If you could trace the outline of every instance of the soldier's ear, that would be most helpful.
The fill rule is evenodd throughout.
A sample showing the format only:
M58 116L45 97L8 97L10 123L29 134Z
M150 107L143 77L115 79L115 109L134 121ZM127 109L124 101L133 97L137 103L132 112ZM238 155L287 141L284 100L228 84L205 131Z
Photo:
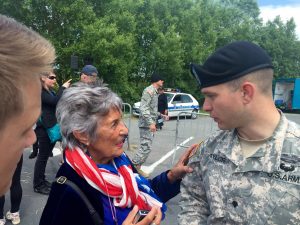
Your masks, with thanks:
M245 104L247 104L251 102L254 96L256 89L255 85L253 83L249 82L245 82L241 85L240 92L242 100Z

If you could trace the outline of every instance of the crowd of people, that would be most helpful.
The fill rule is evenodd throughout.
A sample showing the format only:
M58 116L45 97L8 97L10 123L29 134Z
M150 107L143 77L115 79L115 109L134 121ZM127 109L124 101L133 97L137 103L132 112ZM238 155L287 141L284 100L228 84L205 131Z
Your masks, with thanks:
M23 157L23 149L34 144L34 150L31 158L37 157L34 168L33 188L35 192L49 196L40 220L40 225L110 224L115 225L159 225L164 217L167 209L166 202L177 195L181 195L178 223L183 225L194 224L300 224L300 132L299 125L288 120L282 112L275 107L272 96L272 83L274 72L271 58L266 51L256 44L246 41L235 41L217 50L201 65L191 63L191 72L200 86L205 99L203 107L217 123L220 130L211 135L201 146L193 145L184 152L176 164L168 170L151 179L141 168L151 152L155 132L158 128L158 116L168 121L168 112L165 105L163 110L158 108L158 95L165 80L158 72L151 75L151 85L145 88L142 94L139 121L140 147L131 161L124 151L123 145L128 135L128 130L122 119L122 99L99 79L98 70L92 65L85 65L80 75L80 81L72 84L69 79L55 92L56 76L53 70L55 51L51 43L35 32L11 18L0 14L0 91L2 98L0 105L0 194L0 225L4 225L8 219L14 224L19 224L21 220L19 211L22 197L21 176ZM52 184L45 178L45 171L48 159L57 140L52 139L49 131L58 126L63 149L63 161ZM10 189L11 209L4 213L5 193ZM147 212L145 216L137 219L136 215Z

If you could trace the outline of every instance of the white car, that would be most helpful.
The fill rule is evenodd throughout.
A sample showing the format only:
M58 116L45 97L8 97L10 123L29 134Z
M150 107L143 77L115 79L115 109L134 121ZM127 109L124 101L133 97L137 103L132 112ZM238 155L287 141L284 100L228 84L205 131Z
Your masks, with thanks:
M197 113L199 109L199 104L197 100L190 94L178 92L165 91L164 93L167 95L168 103L168 113L169 117L177 117L178 114L182 112L186 112L191 113L191 118L193 119L197 118ZM139 116L140 112L140 102L135 102L132 109L133 111L133 115L138 116Z

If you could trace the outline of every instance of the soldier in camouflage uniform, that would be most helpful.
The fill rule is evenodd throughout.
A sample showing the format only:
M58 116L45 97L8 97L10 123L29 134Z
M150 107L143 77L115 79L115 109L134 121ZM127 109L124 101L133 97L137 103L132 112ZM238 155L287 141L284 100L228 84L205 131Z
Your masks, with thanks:
M134 156L132 160L133 163L141 174L146 177L150 176L144 172L140 170L141 165L145 162L151 151L152 143L154 137L154 133L156 130L156 122L157 118L160 114L157 109L158 105L158 93L157 89L163 86L164 79L158 74L153 74L151 78L151 82L152 84L144 89L141 100L140 107L139 124L138 122L140 134L140 147L138 151ZM167 121L168 116L162 115Z
M300 224L300 129L299 125L287 120L283 113L277 110L272 99L272 85L273 71L270 58L265 51L258 46L248 42L234 42L218 50L202 66L191 64L191 71L201 85L205 98L203 109L209 112L211 116L218 124L221 131L217 131L200 146L197 153L190 161L189 166L194 169L193 173L187 175L183 180L181 186L181 192L182 198L180 202L181 211L178 218L181 225L216 224L270 224L274 225L285 224Z

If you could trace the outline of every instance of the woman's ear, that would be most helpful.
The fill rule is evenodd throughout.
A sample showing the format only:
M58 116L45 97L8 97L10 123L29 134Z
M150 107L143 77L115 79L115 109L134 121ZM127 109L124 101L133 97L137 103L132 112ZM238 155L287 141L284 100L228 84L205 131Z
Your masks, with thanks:
M255 91L255 87L253 83L249 82L244 82L241 87L241 91L243 100L246 104L252 101Z
M89 145L89 139L86 133L78 132L80 131L73 131L73 134L76 139L81 143L87 146Z
M41 75L40 78L41 82L44 83L46 79L46 76Z

